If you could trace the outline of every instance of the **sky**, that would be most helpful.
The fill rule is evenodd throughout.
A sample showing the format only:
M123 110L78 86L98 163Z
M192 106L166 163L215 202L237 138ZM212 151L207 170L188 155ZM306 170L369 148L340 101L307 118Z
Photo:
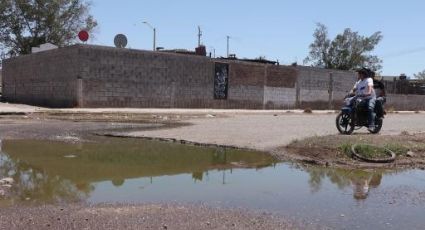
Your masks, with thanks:
M271 60L279 60L280 64L302 63L309 51L309 45L313 40L313 34L317 23L326 24L332 39L346 28L350 28L362 35L369 36L378 31L382 32L384 38L372 53L379 56L383 61L382 74L395 76L404 73L410 76L425 69L425 1L419 0L390 1L378 0L359 0L353 1L333 0L225 0L91 0L91 13L97 21L99 25L89 43L93 44L113 46L114 35L121 33L128 37L128 48L152 50L153 32L143 21L148 22L157 29L157 46L167 49L185 49L194 50L198 41L198 25L203 33L202 42L210 53L214 51L217 57L226 55L226 36L230 36L229 44L231 53L240 58L254 58L263 56Z

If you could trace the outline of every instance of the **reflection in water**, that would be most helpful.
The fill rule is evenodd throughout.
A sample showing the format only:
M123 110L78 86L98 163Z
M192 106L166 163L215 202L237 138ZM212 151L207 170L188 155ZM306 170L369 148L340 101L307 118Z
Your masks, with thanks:
M344 189L351 186L353 190L353 198L357 200L362 200L366 199L371 189L375 189L381 184L382 178L383 173L388 174L392 173L388 171L378 170L370 171L360 170L338 169L327 168L306 166L302 169L308 172L310 177L309 182L312 193L318 192L321 188L324 180L327 179L332 183L336 185L340 189Z
M12 196L6 199L0 198L0 206L22 202L27 203L26 199L40 203L83 201L95 203L110 202L136 203L153 202L199 202L250 208L280 212L286 215L315 220L337 229L343 226L347 229L381 229L388 226L381 221L389 222L394 229L422 229L424 224L422 209L425 202L425 190L424 171L407 171L403 172L348 170L295 165L286 163L278 163L268 155L252 152L197 147L139 140L113 139L105 138L99 143L66 144L58 142L24 141L4 141L0 155L0 177L13 177L15 183L12 187ZM342 213L347 218L340 218Z
M70 144L58 142L26 141L3 141L3 153L0 153L0 177L13 177L17 183L13 186L13 201L21 201L29 199L34 201L45 202L78 201L87 198L94 189L93 184L97 182L110 181L116 187L124 186L127 179L147 177L153 184L153 177L191 173L194 181L202 181L205 173L211 170L223 170L234 168L261 168L276 164L276 160L272 157L262 153L211 148L204 148L189 146L138 140L126 140L108 139L100 143L88 143Z
M371 173L371 174L363 176L359 178L352 178L353 192L353 197L358 200L366 199L368 195L371 188L376 188L380 185L382 177L382 173Z
M50 175L45 173L44 169L36 167L33 167L25 162L12 160L7 154L0 153L0 178L7 177L11 177L15 180L10 192L12 195L6 204L11 204L25 200L32 201L49 203L50 202L58 202L65 201L70 202L79 201L87 197L93 188L89 183L71 183L73 182L56 175Z

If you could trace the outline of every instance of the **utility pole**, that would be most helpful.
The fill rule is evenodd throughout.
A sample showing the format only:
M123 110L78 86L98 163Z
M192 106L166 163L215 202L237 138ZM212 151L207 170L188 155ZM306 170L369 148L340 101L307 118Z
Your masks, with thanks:
M201 43L202 32L200 26L198 26L198 47L200 47Z
M226 36L227 38L227 58L229 58L229 44L230 36Z

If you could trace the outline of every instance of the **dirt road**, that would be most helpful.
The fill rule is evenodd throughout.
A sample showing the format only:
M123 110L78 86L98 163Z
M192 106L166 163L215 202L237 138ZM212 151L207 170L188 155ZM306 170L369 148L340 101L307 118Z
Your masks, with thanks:
M309 137L336 134L335 121L336 114L333 113L329 114L324 113L302 114L288 113L286 114L229 114L228 117L212 117L189 120L193 125L161 130L136 131L121 133L123 135L137 137L171 138L175 139L207 144L213 144L239 147L266 151L270 151L278 147L287 145L292 141L296 139L301 139ZM384 125L381 134L399 134L404 131L413 133L418 132L425 131L425 114L405 113L407 114L389 114L384 121ZM355 132L358 133L367 133L367 129L362 129Z
M303 139L309 137L336 134L335 121L336 113L332 111L315 111L311 114L306 114L299 110L292 111L274 110L223 110L201 109L131 109L127 108L113 109L50 109L20 105L0 103L0 113L11 113L16 112L58 114L63 118L84 114L88 115L84 119L92 121L93 116L104 116L103 124L95 124L79 123L66 125L64 122L64 129L83 126L85 130L92 126L93 130L117 128L113 122L124 122L131 123L132 119L126 120L119 117L111 120L104 114L135 114L146 123L153 119L156 123L183 121L190 124L171 128L159 129L148 129L141 127L142 131L137 130L137 126L133 126L131 130L119 132L115 131L108 132L111 134L132 137L142 137L164 139L173 139L205 144L231 146L266 151L270 151L279 147L284 146L297 139ZM411 133L421 132L425 131L425 113L400 112L388 114L385 119L381 134L397 135L405 131ZM355 132L366 134L366 130L362 129ZM24 121L28 123L35 123L30 121ZM48 121L50 125L55 124ZM36 119L36 123L41 122Z

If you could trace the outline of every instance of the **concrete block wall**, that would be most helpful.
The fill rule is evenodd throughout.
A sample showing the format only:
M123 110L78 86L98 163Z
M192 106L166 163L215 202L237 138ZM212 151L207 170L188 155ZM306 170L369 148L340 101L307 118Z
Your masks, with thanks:
M3 64L3 80L2 78L3 94L2 96L5 101L53 107L73 107L78 105L77 99L76 82L79 72L80 61L78 58L78 50L71 47L61 49L57 49L46 52L42 52L30 55L26 55L5 60Z
M298 71L299 94L299 107L304 108L310 108L323 109L338 108L342 103L343 98L352 88L357 78L356 73L347 71L330 70L310 67L301 66L297 67Z
M263 99L254 100L261 94L255 86L246 85L236 76L229 76L230 82L229 87L233 87L229 94L228 100L214 100L213 94L214 72L214 61L206 57L112 48L96 46L76 45L74 46L9 59L5 63L3 84L5 88L3 97L6 101L53 107L152 107L167 108L171 107L190 108L259 108L258 104Z
M205 57L135 50L121 49L107 47L79 46L80 52L83 60L82 69L82 98L81 106L86 107L151 107L168 108L172 107L185 108L225 108L248 109L264 109L265 84L267 80L266 76L270 76L270 84L278 86L294 87L295 71L292 71L291 84L286 83L287 78L279 78L279 71L284 71L285 67L274 70L273 66L254 63L249 63L224 59L212 59ZM215 100L213 95L215 62L229 64L228 96L226 100ZM294 99L283 101L287 103L293 103Z
M93 46L79 46L80 54L84 61L82 65L82 101L80 106L87 107L149 107L168 108L172 107L185 108L231 108L262 109L263 105L265 73L265 66L261 64L247 63L230 60L215 60L205 57L166 53ZM215 62L225 63L229 64L228 96L226 100L214 100L214 72Z
M278 66L268 65L266 71L266 81L264 87L264 109L292 109L296 107L297 101L297 89L296 91L298 73L296 68L288 66Z
M387 109L393 110L410 110L414 111L421 110L425 110L425 95L408 95L392 94L388 94L387 97L387 101L385 105L386 110Z
M6 101L53 107L121 107L186 108L278 109L306 108L319 109L338 109L342 103L342 99L352 87L356 79L356 74L352 72L330 70L299 66L278 66L224 59L212 59L207 57L155 52L86 45L77 45L9 59L3 63L3 97ZM412 110L425 110L424 95L389 95L387 107L391 106L395 109ZM215 62L227 63L229 67L227 100L214 100Z
M229 64L229 89L228 93L229 97L227 101L229 108L233 107L234 108L262 109L263 105L264 89L265 76L264 78L265 70L265 66L260 64L250 63L244 63L237 61L230 61L226 60L225 62Z
M200 108L210 106L205 101L213 99L213 64L209 58L203 57L161 53L157 52L140 51L105 47L80 46L82 55L86 58L83 65L82 90L83 98L82 107L156 107L160 108L181 107L189 107Z

